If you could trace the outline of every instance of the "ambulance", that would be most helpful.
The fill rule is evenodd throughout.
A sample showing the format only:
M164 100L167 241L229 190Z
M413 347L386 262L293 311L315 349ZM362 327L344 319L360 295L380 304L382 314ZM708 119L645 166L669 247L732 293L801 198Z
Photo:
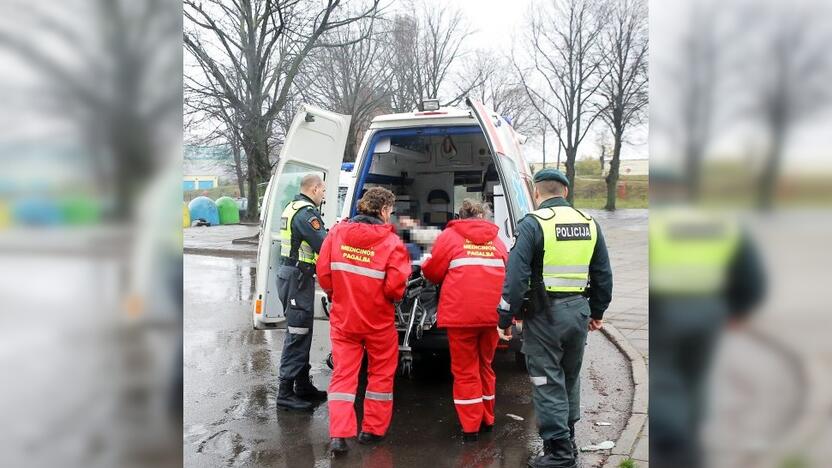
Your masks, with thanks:
M351 118L307 105L300 106L287 134L276 169L264 196L261 216L255 299L252 314L254 328L285 328L285 321L276 286L276 274L280 251L280 222L283 209L298 192L301 178L310 171L320 174L327 186L327 200L320 209L326 226L331 226L339 219L350 218L356 214L357 202L366 189L376 186L388 188L396 194L395 214L399 218L407 217L419 224L423 232L431 229L438 233L452 219L466 197L490 202L501 239L510 247L513 243L517 222L533 209L532 173L520 150L525 138L514 130L506 119L478 102L468 99L464 108L440 107L437 100L426 100L415 112L384 115L374 118L364 136L355 164L344 177L341 165ZM423 332L433 327L435 317L414 316L406 310L397 320L400 331L416 333L422 339ZM328 312L325 294L318 289L315 304L315 317L325 318ZM415 331L401 320L420 327ZM407 310L419 309L408 303ZM415 265L422 259L414 258Z

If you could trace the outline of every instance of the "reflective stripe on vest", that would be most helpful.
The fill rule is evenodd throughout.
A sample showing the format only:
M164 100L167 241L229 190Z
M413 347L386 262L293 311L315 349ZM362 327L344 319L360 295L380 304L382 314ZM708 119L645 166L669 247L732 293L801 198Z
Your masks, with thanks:
M494 258L462 257L464 258L457 258L451 261L448 268L451 269L464 266L470 266L474 265L478 266L495 267L504 268L505 266L502 259Z
M716 215L692 211L685 211L670 213L659 211L655 216L651 213L649 228L649 255L650 279L649 284L651 293L689 295L710 295L719 293L725 286L730 263L739 245L740 237L740 229L736 222Z
M342 262L332 262L330 265L331 270L336 270L345 271L368 277L378 279L384 279L385 275L384 271L377 270L369 268Z
M568 292L581 293L586 289L589 278L589 266L597 240L597 226L591 218L568 206L559 206L537 210L531 213L539 223L544 235L543 281L547 291L554 292Z
M291 252L292 224L295 215L303 208L309 206L315 207L311 202L303 200L299 200L288 203L281 216L281 228L280 232L281 244L281 255L285 257L292 258ZM316 263L318 256L311 247L305 240L301 240L297 254L298 261L314 264Z

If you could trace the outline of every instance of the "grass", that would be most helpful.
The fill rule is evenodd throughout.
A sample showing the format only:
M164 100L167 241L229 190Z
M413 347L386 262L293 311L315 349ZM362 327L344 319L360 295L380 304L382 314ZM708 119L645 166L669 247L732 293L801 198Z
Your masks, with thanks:
M595 197L591 198L575 198L574 203L575 208L582 209L603 209L606 204L606 197ZM616 209L644 209L648 208L648 201L645 199L616 199Z
M606 204L606 182L599 176L577 176L575 182L574 194L575 194L574 207L581 208L602 209ZM640 176L622 176L619 182L619 188L616 201L616 209L639 208L648 208L648 185L647 176Z
M629 458L622 461L621 462L618 466L618 468L635 468L638 466L636 462L631 458Z

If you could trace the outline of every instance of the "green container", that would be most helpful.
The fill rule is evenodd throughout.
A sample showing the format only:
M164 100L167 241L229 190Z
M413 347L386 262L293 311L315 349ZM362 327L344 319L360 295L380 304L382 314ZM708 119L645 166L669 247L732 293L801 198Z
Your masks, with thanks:
M239 209L236 202L231 197L224 196L216 200L216 204L219 212L220 225L233 224L237 224L240 222Z
M94 199L84 196L70 196L60 201L60 206L62 217L65 223L69 225L87 225L96 224L100 218L100 208L98 203Z

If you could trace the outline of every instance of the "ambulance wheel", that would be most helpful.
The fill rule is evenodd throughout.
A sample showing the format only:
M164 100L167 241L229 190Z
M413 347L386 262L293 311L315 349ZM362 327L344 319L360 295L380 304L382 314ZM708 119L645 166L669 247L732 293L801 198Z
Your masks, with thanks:
M514 354L515 359L515 363L520 369L525 371L527 366L526 365L525 355L520 351L516 351Z

